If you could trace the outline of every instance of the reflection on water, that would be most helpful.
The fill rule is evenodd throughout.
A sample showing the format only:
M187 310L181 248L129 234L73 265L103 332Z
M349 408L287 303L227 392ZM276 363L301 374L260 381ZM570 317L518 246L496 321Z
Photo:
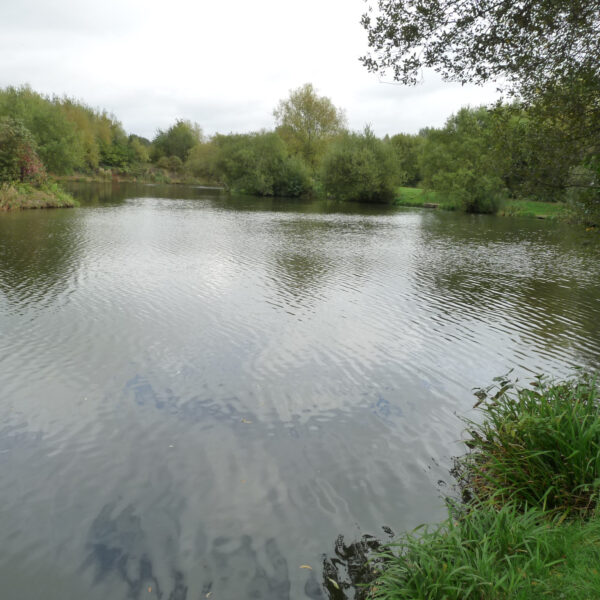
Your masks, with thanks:
M524 379L539 371L563 376L574 366L599 367L600 248L596 237L574 228L548 223L302 200L255 199L184 186L76 185L82 208L66 211L35 211L0 215L0 538L0 578L21 599L106 598L326 598L349 592L362 567L356 557L369 551L385 525L398 532L444 516L438 481L446 479L451 456L460 452L461 415L470 415L471 389L512 368Z

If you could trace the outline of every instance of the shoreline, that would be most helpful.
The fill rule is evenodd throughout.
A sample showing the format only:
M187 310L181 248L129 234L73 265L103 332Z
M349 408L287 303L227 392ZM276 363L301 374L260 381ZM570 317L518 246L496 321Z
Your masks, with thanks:
M40 186L34 186L30 184L4 184L0 186L0 212L9 212L23 210L27 210L61 208L72 208L80 205L71 195L66 192L55 183L48 183Z
M571 215L566 203L558 202L548 202L516 199L512 199L505 202L503 206L494 214L498 216L509 217L520 217L555 220L566 221L570 219ZM443 199L439 193L431 190L425 190L421 188L399 187L396 191L396 197L393 204L398 206L456 211L461 210L454 203Z

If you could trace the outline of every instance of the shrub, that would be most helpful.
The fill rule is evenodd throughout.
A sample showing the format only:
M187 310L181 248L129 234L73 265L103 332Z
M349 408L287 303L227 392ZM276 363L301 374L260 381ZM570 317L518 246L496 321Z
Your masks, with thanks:
M32 135L22 122L8 117L0 117L0 182L42 182L45 178L45 169L37 154L35 141Z
M288 157L285 144L276 133L266 132L247 134L217 135L213 141L217 149L214 161L214 168L217 175L230 188L250 194L262 196L283 196L298 197L311 191L311 182L308 169L300 157Z
M455 171L436 174L432 178L433 187L452 202L456 204L466 212L475 213L494 214L499 210L506 196L506 189L502 181L498 176L478 172L474 169L461 167Z
M179 172L181 171L183 167L183 163L181 159L177 156L170 156L167 161L168 167L168 169L175 172Z
M393 149L375 136L368 127L363 133L345 133L335 142L331 146L324 159L321 172L321 176L323 187L327 194L344 201L390 202L394 199L395 183L395 162Z

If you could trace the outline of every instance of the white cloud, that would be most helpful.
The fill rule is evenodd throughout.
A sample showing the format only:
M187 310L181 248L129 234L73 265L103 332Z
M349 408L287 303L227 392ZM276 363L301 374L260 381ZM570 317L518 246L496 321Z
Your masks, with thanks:
M351 128L359 129L369 122L379 135L401 131L415 132L427 125L439 125L460 106L491 101L495 95L493 86L485 89L444 84L433 74L427 75L425 84L412 88L385 84L364 69L357 58L367 52L366 35L358 22L366 6L362 0L305 0L302 4L274 0L205 2L141 0L114 0L98 3L81 0L25 0L0 4L0 86L27 84L44 93L73 96L114 113L129 131L152 137L157 129L167 127L178 117L198 121L206 133L253 130L273 126L272 109L291 89L309 82L346 111Z

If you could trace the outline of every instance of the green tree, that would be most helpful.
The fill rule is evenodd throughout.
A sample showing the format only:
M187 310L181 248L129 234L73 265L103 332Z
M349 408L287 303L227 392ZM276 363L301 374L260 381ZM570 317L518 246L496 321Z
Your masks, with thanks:
M586 198L600 202L600 147L600 0L414 0L378 0L362 18L372 53L360 59L371 72L391 71L394 79L405 84L416 84L424 67L434 68L447 80L478 83L500 81L508 93L519 100L518 112L526 107L528 125L520 130L524 137L522 145L533 159L527 158L520 166L529 166L529 181L537 181L538 195L545 188L548 195L568 190L571 195L581 192ZM586 178L577 176L583 171L587 172Z
M363 62L372 72L391 69L396 80L409 84L417 83L422 67L432 67L439 71L445 79L478 83L503 78L520 91L531 90L554 83L573 81L573 75L594 74L597 80L600 71L600 0L463 0L378 0L376 12L371 6L362 19L373 55L361 58Z
M503 158L498 153L493 143L493 113L484 107L474 109L464 108L448 119L443 130L428 130L421 157L421 170L425 185L440 192L467 212L494 213L507 193L507 188L502 177L506 166Z
M404 183L409 186L416 186L421 179L421 175L419 167L419 159L423 144L423 137L418 135L402 134L397 134L390 138L389 142L393 148L397 163L398 175L398 184Z
M155 162L163 156L169 157L176 156L183 162L187 159L189 154L193 147L199 144L203 141L203 136L202 131L198 124L183 120L177 120L175 124L165 131L159 129L152 143L151 157Z
M394 198L396 171L396 164L393 150L390 145L377 138L367 126L363 133L344 133L332 144L324 158L321 173L321 179L324 189L329 195L344 201L389 202Z
M150 154L149 149L150 145L150 141L140 136L133 134L128 137L128 143L131 149L135 162L144 163L148 163L150 160Z
M328 142L346 127L346 119L343 111L335 107L329 98L322 96L318 96L312 84L308 83L290 92L288 99L281 100L273 112L277 125L277 131L284 140L292 153L301 156L311 167L315 168L323 155Z
M217 156L218 149L216 144L210 141L196 145L192 148L185 164L185 170L191 175L207 182L218 181L218 176L215 163Z
M70 121L61 107L58 99L49 99L33 91L28 86L18 88L10 87L0 91L0 116L7 116L21 121L33 136L36 142L38 155L49 172L60 174L70 172L74 169L84 166L85 162L84 150L76 130L75 124Z
M216 135L212 142L216 148L216 155L214 161L214 168L218 178L231 188L250 194L262 196L282 196L295 197L311 192L311 181L307 167L299 157L289 157L285 145L281 138L275 132L259 132L247 134Z

